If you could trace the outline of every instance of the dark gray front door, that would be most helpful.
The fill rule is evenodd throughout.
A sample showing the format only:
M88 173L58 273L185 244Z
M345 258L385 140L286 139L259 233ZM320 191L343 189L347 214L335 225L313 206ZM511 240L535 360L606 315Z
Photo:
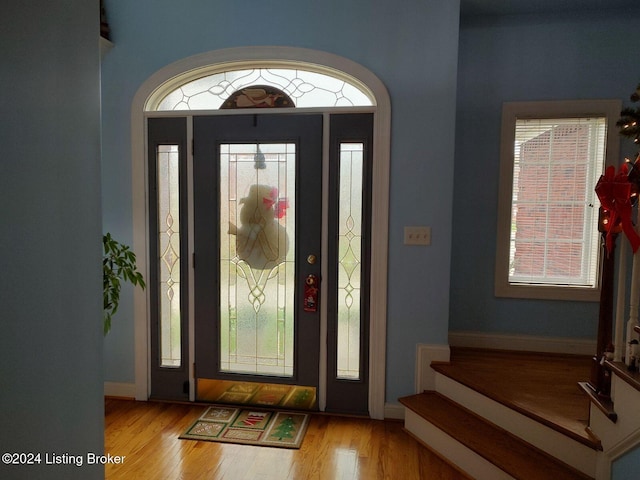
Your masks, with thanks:
M317 387L319 375L320 316L319 307L306 309L303 294L308 278L320 278L322 171L322 115L230 115L195 117L193 123L194 149L193 176L194 180L195 356L196 379L240 380L303 385Z

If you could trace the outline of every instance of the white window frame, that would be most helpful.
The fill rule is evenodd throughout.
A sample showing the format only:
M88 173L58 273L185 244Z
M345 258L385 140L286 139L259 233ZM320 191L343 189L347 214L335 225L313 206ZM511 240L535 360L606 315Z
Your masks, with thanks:
M620 141L615 124L620 114L622 104L620 100L571 100L567 101L508 102L503 105L500 156L500 168L496 250L495 293L497 297L582 301L598 301L600 297L600 286L598 281L594 288L566 285L552 285L513 283L509 282L509 265L514 153L516 120L521 119L533 119L605 117L607 128L605 154L605 164L602 171L609 165L617 166L620 162L619 155ZM598 266L601 258L599 245L592 245L598 252Z

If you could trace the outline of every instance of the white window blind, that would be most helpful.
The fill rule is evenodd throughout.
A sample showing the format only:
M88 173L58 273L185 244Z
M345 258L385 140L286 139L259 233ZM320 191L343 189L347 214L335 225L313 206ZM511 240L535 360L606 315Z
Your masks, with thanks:
M579 118L516 119L515 130L508 279L510 284L564 286L595 288L598 282L599 234L597 230L598 201L594 188L605 164L607 117Z

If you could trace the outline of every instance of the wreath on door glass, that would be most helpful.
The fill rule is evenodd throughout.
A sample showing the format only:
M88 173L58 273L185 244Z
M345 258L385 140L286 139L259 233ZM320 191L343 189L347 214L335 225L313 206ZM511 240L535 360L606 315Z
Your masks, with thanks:
M288 199L279 197L277 188L267 185L255 184L250 187L249 194L238 202L242 205L240 210L239 225L229 222L229 234L236 236L236 266L238 275L247 281L250 290L249 299L257 313L265 299L264 290L268 280L276 276L280 268L284 264L289 248L289 239L285 227L279 220L283 218L289 205Z

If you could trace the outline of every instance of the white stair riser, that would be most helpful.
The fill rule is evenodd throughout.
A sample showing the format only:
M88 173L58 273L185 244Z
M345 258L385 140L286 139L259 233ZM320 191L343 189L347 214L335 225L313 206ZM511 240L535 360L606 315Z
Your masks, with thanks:
M599 459L599 465L597 479L602 480L609 480L611 476L611 469L614 461L640 445L640 392L614 374L612 381L612 387L611 394L618 419L616 423L611 422L595 405L591 405L590 425L594 433L601 439L604 450Z
M477 480L514 480L514 478L453 438L408 408L405 414L405 428L420 441L470 475Z
M498 426L508 431L534 446L589 476L594 477L596 473L597 453L592 449L528 417L517 412L441 374L436 373L436 391Z

